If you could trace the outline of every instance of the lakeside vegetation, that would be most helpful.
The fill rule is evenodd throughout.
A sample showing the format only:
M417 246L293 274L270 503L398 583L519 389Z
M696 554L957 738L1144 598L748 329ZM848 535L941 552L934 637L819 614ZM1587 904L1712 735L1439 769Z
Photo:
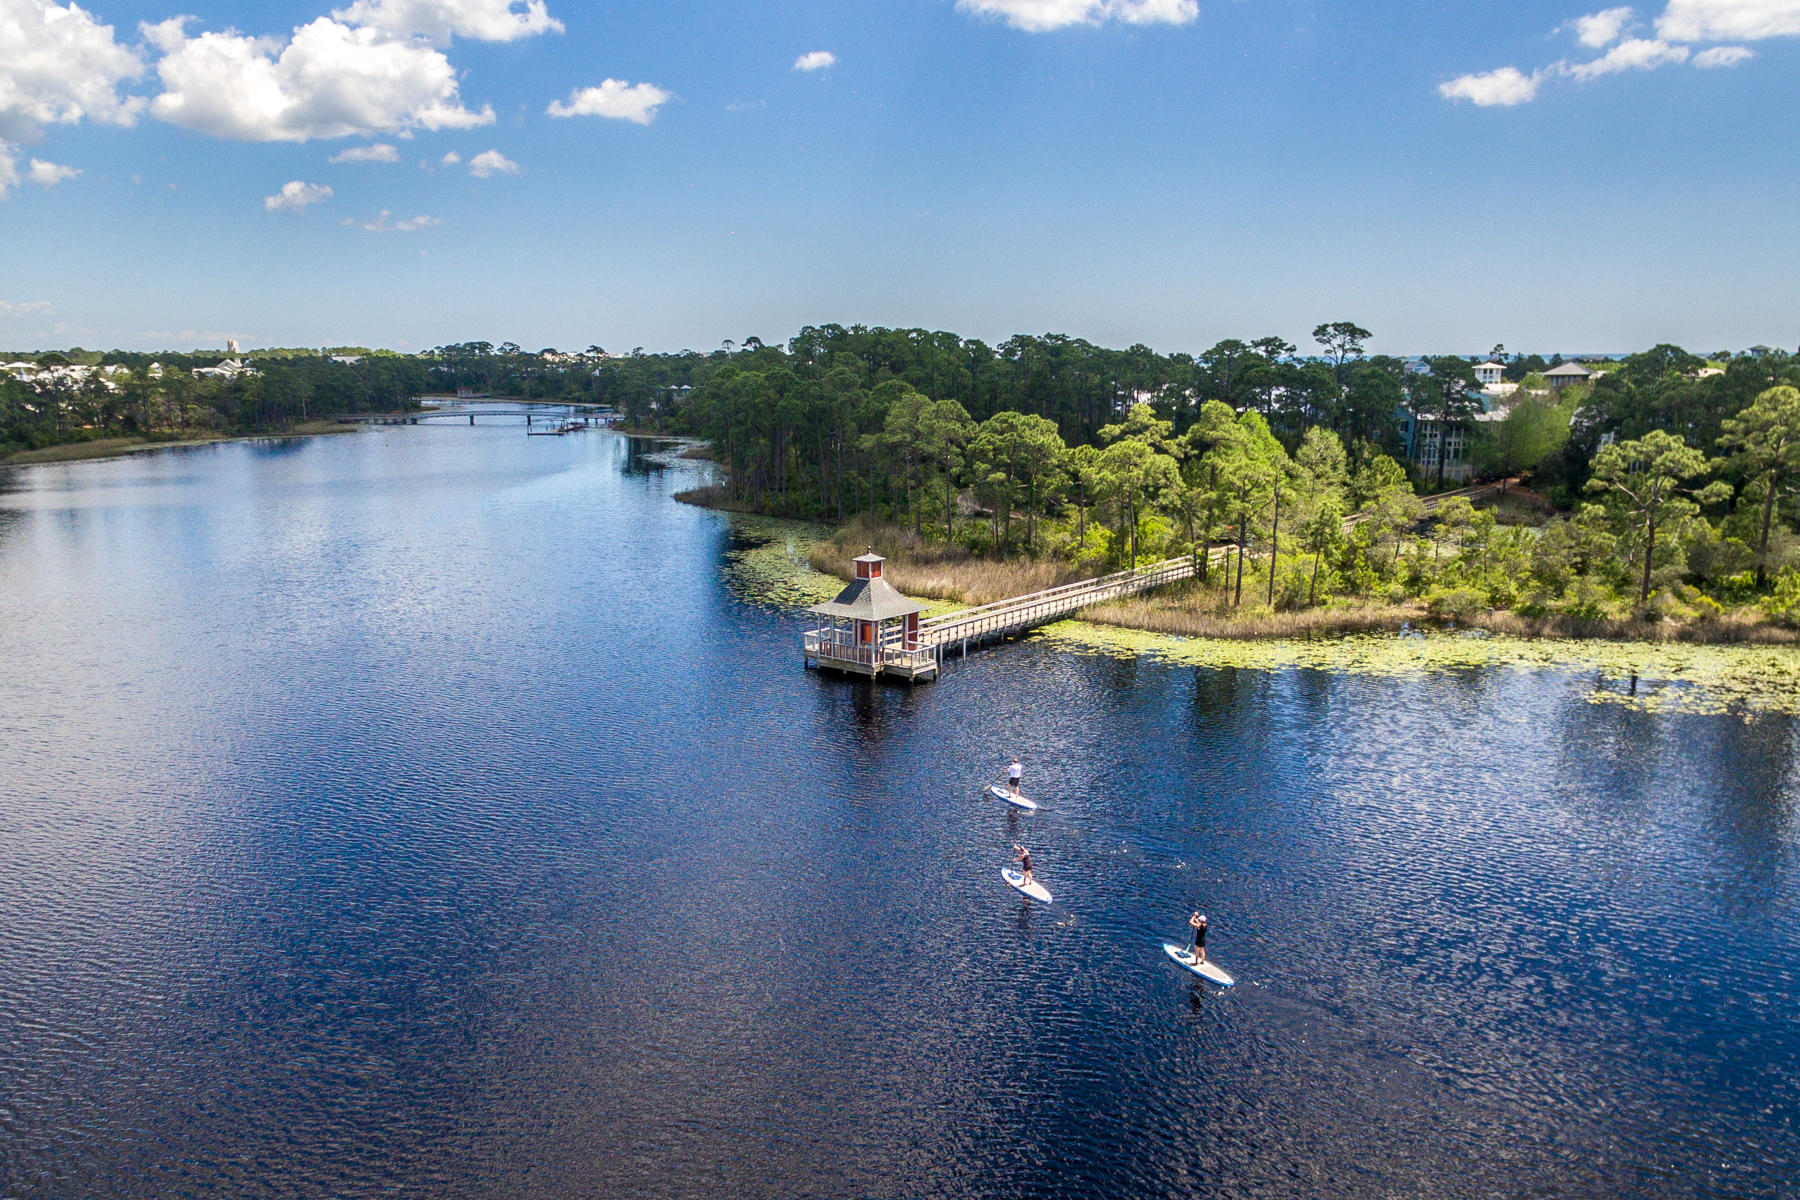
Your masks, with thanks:
M1056 645L1129 659L1145 656L1204 669L1323 670L1343 675L1400 680L1423 678L1440 672L1487 668L1559 671L1570 675L1586 701L1658 712L1800 715L1800 656L1753 645L1706 645L1672 641L1621 641L1599 636L1545 639L1472 629L1444 630L1426 626L1395 633L1383 625L1331 629L1342 636L1314 637L1305 629L1270 628L1251 638L1235 625L1222 636L1142 629L1110 620L1102 608L1043 628L1032 634ZM815 523L738 514L731 518L734 540L725 573L728 586L743 600L789 610L827 600L841 590L842 580L832 572L843 536ZM949 611L954 605L937 600L930 611Z
M414 398L434 385L433 363L415 356L356 349L263 351L248 369L217 353L160 354L75 350L3 357L16 369L0 374L0 457L22 453L21 463L116 453L151 444L210 440L225 437L320 431L319 419L330 415L404 411L418 407Z
M358 349L259 351L246 372L199 377L219 356L76 352L37 356L38 379L0 378L0 451L138 437L150 441L283 431L326 414L404 410L421 394L458 391L521 399L610 403L631 428L704 438L723 471L716 488L687 498L732 509L830 522L887 551L916 594L969 602L1179 554L1226 548L1225 564L1181 591L1109 607L1117 620L1196 630L1368 629L1424 617L1531 631L1778 640L1800 625L1800 539L1795 530L1800 443L1800 363L1783 353L1699 356L1665 345L1609 363L1592 380L1554 392L1544 378L1559 360L1491 353L1518 390L1491 412L1467 356L1407 361L1364 353L1369 331L1341 320L1318 325L1307 353L1278 337L1222 341L1200 355L1105 349L1075 338L1017 336L995 346L936 331L809 326L783 346L748 338L707 353L609 355L597 345L570 353L469 341L411 356ZM1519 478L1503 504L1446 502L1426 520L1420 498L1454 481L1450 455L1428 452L1445 429L1462 437L1475 476Z
M1483 624L1522 634L1787 642L1800 624L1800 549L1793 502L1800 465L1800 364L1783 354L1700 357L1666 345L1609 364L1592 382L1536 395L1547 362L1506 358L1523 394L1497 419L1473 421L1483 404L1469 359L1438 357L1416 365L1361 354L1367 331L1340 321L1317 327L1319 354L1304 358L1280 339L1222 343L1200 357L1107 351L1066 339L1014 339L997 349L921 331L807 329L788 346L725 354L696 386L646 403L645 424L709 439L725 478L688 498L725 507L845 523L850 531L820 564L838 572L846 550L876 544L893 559L896 585L917 595L976 603L1135 563L1226 546L1227 562L1178 593L1108 607L1118 622L1195 632L1382 629L1425 618ZM1408 419L1465 432L1476 477L1515 476L1523 482L1500 504L1447 500L1427 520L1421 498L1445 482L1447 457L1407 462L1400 445Z

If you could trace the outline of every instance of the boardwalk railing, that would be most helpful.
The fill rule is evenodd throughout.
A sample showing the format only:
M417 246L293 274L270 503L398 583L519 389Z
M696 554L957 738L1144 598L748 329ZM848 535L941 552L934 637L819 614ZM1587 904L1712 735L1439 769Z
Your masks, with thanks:
M1519 478L1473 485L1423 498L1422 511L1428 515L1434 512L1446 502L1458 498L1473 500L1481 499L1500 491L1509 485L1519 482ZM1346 534L1357 525L1370 519L1368 513L1357 513L1345 518L1344 529Z
M931 618L920 622L919 642L940 647L961 642L976 641L1018 632L1063 616L1090 605L1135 594L1195 576L1199 556L1187 555L1147 566L1129 569ZM1210 561L1218 561L1223 555L1223 548L1214 548Z

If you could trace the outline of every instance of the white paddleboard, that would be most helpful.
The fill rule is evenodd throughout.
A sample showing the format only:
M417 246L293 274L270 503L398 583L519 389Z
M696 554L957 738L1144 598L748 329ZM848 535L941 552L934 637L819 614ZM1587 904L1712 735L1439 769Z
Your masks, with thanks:
M1232 987L1235 983L1233 977L1209 960L1197 964L1189 954L1187 948L1164 942L1163 947L1168 957L1190 972L1226 987Z
M990 785L989 792L997 799L1016 807L1030 811L1035 811L1039 807L1037 803L1022 796L1014 797L1004 788L998 785Z
M1052 894L1036 881L1026 885L1022 873L1009 869L1003 869L1001 873L1007 884L1022 894L1045 903L1050 903L1053 899Z

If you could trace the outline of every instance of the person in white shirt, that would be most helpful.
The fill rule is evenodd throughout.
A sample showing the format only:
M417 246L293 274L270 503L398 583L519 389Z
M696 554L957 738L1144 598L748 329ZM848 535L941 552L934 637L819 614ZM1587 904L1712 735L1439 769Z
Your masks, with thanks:
M1018 798L1022 771L1022 767L1019 761L1015 756L1008 769L1008 782L1009 794L1014 798Z

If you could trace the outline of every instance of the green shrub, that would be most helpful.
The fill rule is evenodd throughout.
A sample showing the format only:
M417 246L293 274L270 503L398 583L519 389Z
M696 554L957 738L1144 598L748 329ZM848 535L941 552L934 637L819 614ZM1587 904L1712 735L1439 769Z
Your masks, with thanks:
M1800 627L1800 571L1790 568L1782 573L1777 579L1771 594L1763 599L1761 606L1770 620L1789 627Z
M1607 613L1610 597L1606 588L1588 576L1578 576L1564 593L1558 606L1562 614L1580 619L1594 620L1604 617Z
M1443 617L1464 618L1478 612L1486 611L1489 607L1487 594L1482 590L1465 586L1434 589L1425 598L1428 609L1436 616Z

